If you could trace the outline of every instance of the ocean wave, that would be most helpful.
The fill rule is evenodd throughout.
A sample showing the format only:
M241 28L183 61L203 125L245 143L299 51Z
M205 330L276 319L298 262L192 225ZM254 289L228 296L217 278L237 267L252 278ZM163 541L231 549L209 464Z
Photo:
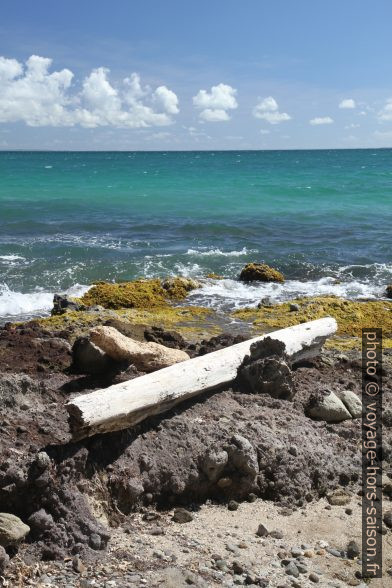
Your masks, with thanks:
M24 261L27 259L23 257L18 255L14 255L10 254L11 255L0 255L0 262L11 263L17 261Z
M274 283L260 283L246 284L232 279L214 280L206 280L202 287L190 293L188 297L189 303L205 306L219 310L226 311L233 309L256 306L262 298L268 297L274 302L283 302L297 297L334 295L345 298L357 299L362 298L379 298L383 296L385 286L379 286L366 282L361 282L356 280L338 283L334 278L325 277L318 280L301 281L297 280L288 280L282 284Z
M236 251L236 250L225 252L218 248L204 250L188 249L186 253L187 255L198 256L216 256L233 257L237 257L253 253L257 253L257 250L249 250L245 247L243 247L242 250Z
M49 313L53 305L53 297L55 292L48 292L43 289L37 288L33 292L24 293L16 291L10 289L7 284L0 284L0 317L9 318L21 317L44 316ZM89 286L76 284L61 293L77 297L83 295L89 288Z

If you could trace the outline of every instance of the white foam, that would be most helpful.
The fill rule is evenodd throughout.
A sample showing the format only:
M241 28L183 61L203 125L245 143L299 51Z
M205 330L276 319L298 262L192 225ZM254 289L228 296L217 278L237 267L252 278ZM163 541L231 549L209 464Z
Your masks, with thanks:
M244 246L243 249L239 251L233 250L235 251L224 252L218 248L214 248L209 250L204 250L188 249L186 255L199 256L216 256L233 257L237 257L249 254L250 253L254 253L258 252L254 250L249 250Z
M346 298L378 298L382 296L385 287L354 280L349 282L337 283L335 279L326 277L319 280L308 281L288 280L284 284L272 283L259 283L246 284L232 279L214 280L206 280L202 287L190 293L188 297L189 302L223 310L235 309L256 306L263 297L270 297L273 302L280 302L292 299L296 297L309 296L334 295Z
M17 255L0 255L0 261L8 262L21 261L25 261L25 258L21 256Z
M49 313L53 305L53 298L54 292L49 292L38 288L31 292L23 293L11 290L6 284L0 284L0 317L36 316L42 316ZM90 287L77 284L62 293L75 297L83 295Z

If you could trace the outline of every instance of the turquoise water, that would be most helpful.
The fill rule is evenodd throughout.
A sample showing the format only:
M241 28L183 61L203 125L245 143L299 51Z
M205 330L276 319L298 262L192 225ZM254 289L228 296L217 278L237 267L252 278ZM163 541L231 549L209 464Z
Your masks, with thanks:
M234 303L248 303L265 291L284 297L303 291L315 292L334 291L348 296L381 295L384 284L392 281L391 245L392 209L392 150L178 152L0 152L0 317L46 312L54 291L79 292L96 279L121 280L144 276L163 276L171 274L202 276L209 272L221 273L228 279L217 289L216 284L206 283L204 291L197 294L213 305L215 301L230 300ZM265 287L246 292L233 280L246 262L261 260L281 269L289 279L284 289Z

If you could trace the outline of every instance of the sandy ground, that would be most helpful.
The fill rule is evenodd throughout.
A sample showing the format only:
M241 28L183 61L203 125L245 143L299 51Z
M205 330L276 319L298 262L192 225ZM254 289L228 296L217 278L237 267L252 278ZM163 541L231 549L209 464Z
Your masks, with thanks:
M183 524L172 522L172 511L161 513L153 510L131 515L114 532L110 541L108 555L102 563L98 561L93 565L85 565L81 560L69 558L65 563L55 562L19 566L16 560L4 586L75 587L85 588L89 587L120 588L128 586L178 588L189 586L219 586L252 585L252 579L264 578L269 581L268 587L337 587L365 585L354 574L362 568L358 560L343 559L329 553L328 548L344 550L351 539L361 543L361 502L355 497L348 506L331 506L323 499L287 515L285 509L263 500L241 503L237 511L230 511L225 506L206 504L193 513L193 520ZM392 535L389 531L383 540L384 563L384 579L370 581L373 588L387 588L392 586L392 577L387 574L392 565ZM296 578L287 575L281 561L297 555L291 553L292 548L301 550L307 571ZM258 537L256 532L261 522L270 532L281 531L283 538ZM318 584L308 578L313 573L319 578ZM352 514L345 514L348 508L352 509Z

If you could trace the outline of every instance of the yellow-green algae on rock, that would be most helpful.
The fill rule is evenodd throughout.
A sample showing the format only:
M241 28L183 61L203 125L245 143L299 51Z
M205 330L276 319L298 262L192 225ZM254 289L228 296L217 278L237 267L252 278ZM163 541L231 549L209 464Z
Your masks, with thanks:
M253 333L266 332L329 316L334 317L338 324L338 330L335 336L327 342L327 346L342 349L357 348L361 346L361 336L362 328L369 327L381 327L383 331L383 344L384 348L392 347L392 302L383 300L359 301L348 300L332 296L301 298L269 307L239 309L231 314L234 318L253 323ZM290 306L294 303L300 307L298 311L291 311Z
M254 263L248 263L241 271L239 279L246 282L256 281L267 282L275 282L282 283L286 280L281 272L271 267L266 264Z
M199 284L193 280L182 278L170 278L162 282L160 279L138 280L128 282L116 283L99 282L93 285L79 300L82 304L89 306L98 305L108 309L135 308L142 308L163 307L168 306L170 301L181 301L186 297L190 290L197 288Z

